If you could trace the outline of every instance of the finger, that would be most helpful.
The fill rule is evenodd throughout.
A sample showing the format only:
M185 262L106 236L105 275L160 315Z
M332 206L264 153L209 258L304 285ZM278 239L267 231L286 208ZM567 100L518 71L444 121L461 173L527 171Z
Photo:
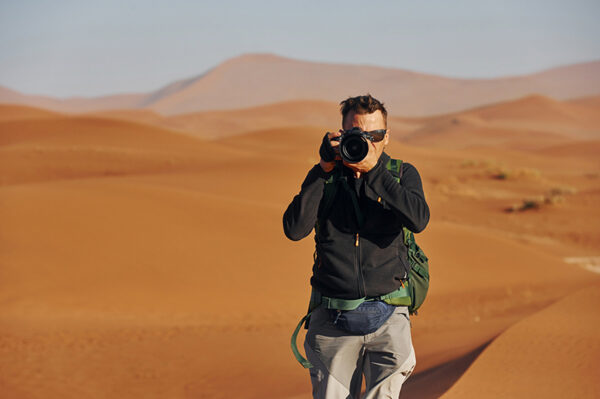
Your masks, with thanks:
M342 135L336 132L328 132L328 137L330 141L331 146L334 147L335 147L339 146L340 142L336 140L331 140Z

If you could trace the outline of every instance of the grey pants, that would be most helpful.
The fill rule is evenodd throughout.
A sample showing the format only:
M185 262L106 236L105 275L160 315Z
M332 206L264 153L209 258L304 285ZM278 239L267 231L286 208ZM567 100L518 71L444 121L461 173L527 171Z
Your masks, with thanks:
M376 332L365 335L351 335L335 327L329 318L328 311L323 308L318 308L312 313L304 345L307 358L314 366L310 371L314 399L359 399L363 373L365 377L366 391L364 399L398 398L402 385L412 372L416 364L416 360L411 338L409 315L407 307L398 306L392 315Z

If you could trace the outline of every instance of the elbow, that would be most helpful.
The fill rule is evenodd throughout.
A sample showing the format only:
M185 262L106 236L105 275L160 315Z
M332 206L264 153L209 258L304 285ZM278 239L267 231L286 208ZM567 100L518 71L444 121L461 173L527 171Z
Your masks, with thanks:
M294 231L289 231L284 229L284 232L287 238L293 241L298 241L304 238L309 234L307 233L302 233Z
M286 237L290 240L294 241L298 241L302 239L304 237L295 232L284 228L284 233Z
M426 203L424 209L420 213L420 217L414 220L412 224L409 229L414 233L419 233L423 231L427 226L429 222L430 216L430 214L428 206L427 207Z
M294 226L289 224L284 220L283 227L284 233L287 238L293 241L298 241L302 239L307 236L310 232L310 231L307 232L300 229Z
M421 223L417 224L415 224L413 229L410 230L414 232L415 233L419 233L423 231L426 227L428 223L428 218L427 220Z

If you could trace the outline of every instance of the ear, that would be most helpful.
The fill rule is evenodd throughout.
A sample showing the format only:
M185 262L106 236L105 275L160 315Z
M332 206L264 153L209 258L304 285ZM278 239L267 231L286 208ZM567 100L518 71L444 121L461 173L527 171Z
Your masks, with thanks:
M388 145L389 141L389 137L390 129L387 129L386 134L385 134L383 142L384 146L384 147Z

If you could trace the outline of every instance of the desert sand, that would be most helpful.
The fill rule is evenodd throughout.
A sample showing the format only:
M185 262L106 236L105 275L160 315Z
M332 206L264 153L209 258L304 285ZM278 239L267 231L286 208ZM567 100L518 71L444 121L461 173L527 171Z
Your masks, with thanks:
M336 103L302 101L249 109L188 114L179 126L163 115L116 110L101 114L71 115L12 105L0 105L0 396L8 398L310 398L309 373L296 363L289 348L290 333L307 308L313 246L311 237L296 243L284 238L280 218L310 167L318 161L317 149L324 131L339 128ZM418 367L403 389L402 398L530 398L599 397L598 373L600 354L599 284L600 220L599 103L597 98L564 101L535 96L448 114L422 118L390 117L392 140L386 152L419 168L432 215L429 227L416 238L429 257L432 277L429 297L412 323ZM197 128L210 125L210 135Z

